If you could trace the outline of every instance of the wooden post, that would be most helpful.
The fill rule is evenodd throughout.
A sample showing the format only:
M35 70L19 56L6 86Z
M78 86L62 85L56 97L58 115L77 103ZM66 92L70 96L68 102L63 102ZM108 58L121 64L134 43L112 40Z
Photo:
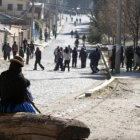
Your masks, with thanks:
M101 50L101 47L98 45L99 50L101 54L104 64L106 68L107 74L107 78L110 79L111 78L111 74L109 70L109 68L106 61L105 62L105 58Z

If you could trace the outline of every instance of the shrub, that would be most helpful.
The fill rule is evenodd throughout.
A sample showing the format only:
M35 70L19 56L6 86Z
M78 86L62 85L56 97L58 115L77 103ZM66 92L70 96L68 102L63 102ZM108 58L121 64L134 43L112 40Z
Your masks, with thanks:
M99 27L96 27L92 25L89 27L89 31L88 40L90 43L101 43L102 37L102 35L98 28Z

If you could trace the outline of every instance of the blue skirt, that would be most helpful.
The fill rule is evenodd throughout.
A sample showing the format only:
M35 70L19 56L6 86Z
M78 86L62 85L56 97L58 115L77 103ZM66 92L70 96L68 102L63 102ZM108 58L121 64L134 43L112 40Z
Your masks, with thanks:
M12 111L12 112L11 111L11 105L10 105L6 108L0 104L0 112L3 113L10 113L22 112L31 113L36 114L35 111L29 102L26 101L20 104L17 104L13 110Z

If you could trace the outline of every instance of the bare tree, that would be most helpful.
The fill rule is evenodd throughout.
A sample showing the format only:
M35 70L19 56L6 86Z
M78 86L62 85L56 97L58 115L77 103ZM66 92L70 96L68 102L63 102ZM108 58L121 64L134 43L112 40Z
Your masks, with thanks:
M125 21L126 19L127 28L129 29L129 33L132 37L134 42L134 49L138 44L139 37L140 25L140 0L124 0L124 14L126 18Z

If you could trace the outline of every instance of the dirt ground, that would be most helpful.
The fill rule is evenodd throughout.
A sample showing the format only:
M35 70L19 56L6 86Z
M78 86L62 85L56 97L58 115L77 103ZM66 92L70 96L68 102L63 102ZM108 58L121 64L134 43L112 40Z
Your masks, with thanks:
M55 102L51 103L51 101L46 108L47 115L49 114L53 116L61 117L66 118L70 118L77 119L85 123L90 128L91 132L90 136L89 136L88 140L140 140L140 79L135 79L129 78L131 79L118 79L113 82L105 88L92 94L92 96L90 97L85 97L81 98L77 97L78 93L73 93L69 96L64 97ZM3 68L7 69L9 64L9 62L5 63L4 64L2 60L0 60L3 63L0 63L0 67ZM96 85L93 86L96 87ZM3 70L2 68L1 71ZM83 93L85 92L84 90Z
M70 95L72 96L66 97L65 97L57 102L50 104L47 109L49 114L59 117L72 118L77 119L82 121L90 127L91 133L88 139L89 140L139 140L140 138L140 79L116 79L116 80L106 87L106 88L96 92L90 97L76 98L75 94Z

